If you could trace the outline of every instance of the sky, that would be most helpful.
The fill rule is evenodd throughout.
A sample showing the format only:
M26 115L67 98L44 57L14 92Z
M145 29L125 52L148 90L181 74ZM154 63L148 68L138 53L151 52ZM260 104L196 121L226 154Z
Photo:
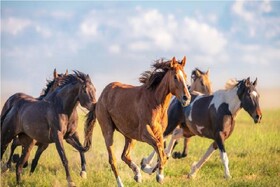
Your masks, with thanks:
M131 2L125 1L43 1L39 2L29 1L1 1L1 106L13 93L22 92L37 97L45 86L47 79L51 79L54 68L59 72L78 70L90 75L99 96L105 86L111 82L116 81L134 85L140 85L138 79L141 73L149 69L154 60L161 58L171 59L174 55L178 60L187 57L185 71L189 76L193 69L197 67L204 71L210 70L210 77L214 90L223 88L226 81L231 78L243 79L249 77L253 80L258 77L258 87L263 89L280 88L280 2L265 0L263 1L136 1ZM187 80L190 84L190 75Z

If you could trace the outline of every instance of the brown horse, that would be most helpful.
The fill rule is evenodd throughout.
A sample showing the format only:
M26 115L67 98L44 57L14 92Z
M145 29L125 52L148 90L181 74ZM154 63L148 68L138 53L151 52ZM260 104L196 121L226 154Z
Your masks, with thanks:
M55 143L58 152L66 172L66 175L69 186L73 186L75 185L72 181L69 171L68 164L63 145L63 139L67 133L67 129L71 128L69 121L71 115L79 103L90 111L94 107L95 99L95 89L91 81L89 76L75 70L75 74L71 74L63 78L63 83L52 94L48 95L42 100L32 99L18 102L7 114L1 126L1 160L6 149L10 141L16 136L20 134L25 134L25 136L19 136L23 145L23 153L19 161L16 166L16 170L17 182L20 183L20 175L22 172L23 165L28 159L30 152L35 144L39 142L44 144Z
M164 138L168 137L173 131L173 138L175 133L177 138L178 136L178 130L183 136L183 131L182 127L186 126L185 125L185 120L184 115L183 108L180 103L175 97L171 102L168 109L168 124L166 129L163 134ZM195 97L199 94L201 93L209 95L212 92L211 83L209 79L209 70L206 72L204 72L196 68L196 69L192 71L191 78L192 85L189 88L192 96L191 103ZM151 172L155 169L151 167L151 164L155 155L155 151L154 151L147 157L142 159L141 166L144 172L149 173L153 173ZM167 149L165 149L165 153L167 154L167 157L169 157L176 144L174 144L176 139L173 139L175 140L171 143L170 143ZM189 138L185 138L184 144L185 142L183 153L187 153L187 143L189 142ZM178 126L180 126L180 128L174 129Z
M96 116L102 130L108 152L109 162L116 178L118 186L123 186L123 184L117 170L115 157L113 149L113 135L115 130L117 130L125 136L125 145L122 155L122 159L133 171L135 175L134 179L138 182L141 182L141 175L139 167L130 159L130 152L136 140L148 143L150 145L156 150L159 158L157 180L159 183L163 182L163 167L166 161L163 144L163 133L167 124L167 110L172 94L176 96L183 106L185 106L189 104L191 97L186 85L186 75L183 69L186 61L186 56L179 64L173 56L173 59L169 61L160 60L153 64L154 70L144 72L139 80L144 85L138 86L127 85L117 82L109 84L103 91L96 105Z

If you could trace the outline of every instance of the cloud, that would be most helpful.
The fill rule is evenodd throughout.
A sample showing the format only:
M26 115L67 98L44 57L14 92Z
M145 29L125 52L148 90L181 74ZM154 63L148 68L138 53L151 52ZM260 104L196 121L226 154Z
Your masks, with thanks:
M8 17L10 18L2 19L1 29L3 33L4 32L14 35L16 35L18 34L27 28L32 25L32 21L31 21L28 19L24 19L12 17Z
M93 10L87 14L80 24L79 29L80 32L82 37L88 38L92 38L97 36L98 34L98 29L100 25L98 16L99 17L96 11Z
M239 19L234 19L234 22L232 30L238 33L243 34L247 34L244 36L248 36L252 38L263 39L261 38L268 39L272 39L277 37L280 33L280 19L277 12L278 11L277 7L273 7L271 1L267 0L261 1L236 1L232 6L232 11L233 15L237 15Z

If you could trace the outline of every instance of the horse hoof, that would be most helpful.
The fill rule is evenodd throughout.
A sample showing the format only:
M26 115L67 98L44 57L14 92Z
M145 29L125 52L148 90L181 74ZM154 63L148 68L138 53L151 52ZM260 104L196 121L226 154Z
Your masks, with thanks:
M87 179L87 175L86 171L82 171L81 170L80 175L83 179Z
M197 176L194 174L188 174L187 177L189 179L193 179Z
M157 173L156 178L157 182L161 184L163 183L164 175L158 174Z
M9 170L9 166L8 168L7 164L4 164L1 169L1 173L4 173Z
M233 177L230 175L225 175L224 178L227 179L231 179Z
M142 183L142 177L140 173L134 176L134 180L139 183Z
M75 183L73 182L69 182L68 185L68 187L76 187Z

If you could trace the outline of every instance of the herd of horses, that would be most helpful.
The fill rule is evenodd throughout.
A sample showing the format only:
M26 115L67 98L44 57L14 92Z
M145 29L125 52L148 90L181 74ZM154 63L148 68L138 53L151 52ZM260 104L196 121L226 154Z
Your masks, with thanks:
M162 184L164 177L164 166L171 154L179 138L185 137L183 152L174 152L173 157L178 158L186 157L188 153L188 146L191 137L196 135L214 140L200 160L192 165L188 177L193 178L202 166L216 149L219 149L222 162L224 166L224 173L226 178L230 178L229 163L224 143L234 130L235 118L239 110L243 108L253 119L256 124L261 121L262 115L259 104L259 94L256 89L257 81L251 82L249 78L237 81L232 79L226 83L225 89L212 92L211 83L209 79L209 69L206 73L196 68L191 75L191 86L187 86L187 76L184 70L186 62L186 57L178 61L174 57L170 60L159 59L152 65L152 69L141 74L139 80L142 84L138 87L117 82L111 83L105 87L97 102L95 88L89 76L76 70L71 74L57 74L55 69L53 79L48 81L47 85L38 99L23 93L16 93L9 98L4 105L1 112L1 162L8 145L12 142L10 155L8 161L2 167L2 173L11 168L12 159L16 162L16 179L19 184L22 171L26 165L31 151L35 145L38 147L34 158L32 161L30 174L34 172L41 155L50 143L55 143L56 148L66 172L66 177L69 186L76 186L70 177L68 163L63 144L63 139L79 151L81 159L81 177L86 178L86 167L84 154L91 147L93 130L97 120L100 125L108 153L109 163L114 174L119 187L123 186L117 167L113 146L113 135L116 129L125 137L125 143L121 158L134 171L134 179L138 182L142 182L141 170L150 174L157 171L156 180ZM154 151L147 157L142 159L140 168L132 159L130 154L136 141L146 142L153 147ZM87 115L84 130L84 144L80 142L77 131L78 119L77 107L79 103L89 111ZM22 153L20 157L13 154L16 146L22 146ZM172 138L168 146L165 146L166 137L172 134ZM157 161L153 164L154 154L157 154Z

